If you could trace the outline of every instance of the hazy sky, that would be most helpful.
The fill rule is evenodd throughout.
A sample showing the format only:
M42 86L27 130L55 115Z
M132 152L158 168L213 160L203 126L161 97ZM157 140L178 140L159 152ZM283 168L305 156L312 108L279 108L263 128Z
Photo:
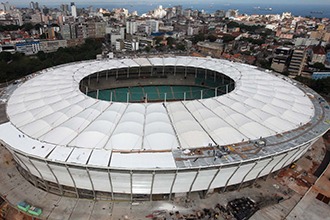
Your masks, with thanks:
M220 4L218 3L235 4L239 3L250 4L270 4L268 5L277 4L311 4L315 5L320 4L326 4L330 6L330 0L271 0L267 1L263 0L223 0L124 0L126 1L121 0L32 0L39 2L40 5L59 5L63 3L69 4L72 1L79 7L79 4L87 4L91 5L104 4L121 4L119 3L128 4L151 4L149 3L156 4L169 3L178 4L182 4L187 3L191 4L204 3L213 3ZM28 6L31 0L2 0L2 2L8 1L11 4L15 6Z

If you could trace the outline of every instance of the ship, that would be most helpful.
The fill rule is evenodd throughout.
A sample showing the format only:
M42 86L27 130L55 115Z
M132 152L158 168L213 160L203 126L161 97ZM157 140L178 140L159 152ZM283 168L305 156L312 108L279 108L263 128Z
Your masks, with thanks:
M254 7L255 11L256 10L268 11L272 11L272 8L271 7L263 8L259 6Z
M312 11L309 13L314 14L323 14L323 11Z

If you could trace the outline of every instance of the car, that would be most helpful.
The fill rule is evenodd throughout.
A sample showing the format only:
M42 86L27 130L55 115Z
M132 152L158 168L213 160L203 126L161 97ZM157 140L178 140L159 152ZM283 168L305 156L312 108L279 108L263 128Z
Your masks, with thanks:
M27 203L24 201L22 201L17 204L18 209L23 211L26 212L28 211L31 206Z
M32 215L36 216L40 216L42 213L42 209L34 206L31 206L28 210L27 212Z

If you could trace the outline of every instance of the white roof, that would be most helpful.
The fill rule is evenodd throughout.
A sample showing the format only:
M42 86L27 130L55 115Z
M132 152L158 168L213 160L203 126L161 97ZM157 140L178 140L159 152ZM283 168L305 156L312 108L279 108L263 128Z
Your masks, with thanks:
M129 169L130 168L176 168L176 165L173 156L171 152L155 153L150 153L146 152L144 153L113 153L112 156L110 166L113 168L119 168L124 167Z
M207 146L209 143L223 145L238 143L244 140L270 136L297 128L303 124L308 123L314 114L314 108L310 99L298 88L289 81L277 77L248 65L233 63L228 61L204 58L182 57L172 58L143 58L116 60L91 61L68 65L51 69L21 85L8 100L7 111L10 121L19 131L37 142L43 143L44 148L40 151L31 151L32 142L26 145L16 143L12 145L22 151L55 160L58 156L62 162L68 160L74 163L107 166L111 155L114 161L130 157L125 154L110 155L112 150L125 152L148 151L161 152L181 148L191 148ZM221 72L234 80L236 86L234 90L228 94L217 97L201 100L161 103L112 103L94 99L83 94L79 89L79 82L86 76L97 71L114 68L159 65L176 65L206 68ZM157 154L150 153L150 158ZM68 148L68 151L57 150ZM146 159L139 156L141 160Z

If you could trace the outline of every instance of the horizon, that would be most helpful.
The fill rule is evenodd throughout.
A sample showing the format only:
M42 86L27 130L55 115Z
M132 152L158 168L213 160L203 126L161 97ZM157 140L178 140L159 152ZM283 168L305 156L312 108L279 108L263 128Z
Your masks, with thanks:
M191 1L185 0L180 2L173 0L145 0L137 2L133 0L127 0L124 2L116 0L115 1L99 0L93 2L86 0L78 0L74 1L74 0L69 1L65 0L38 0L32 2L38 2L40 6L42 5L56 7L60 6L62 4L69 4L73 1L77 7L81 6L91 5L89 6L106 5L125 5L129 4L133 5L138 5L140 6L144 4L157 6L162 4L171 6L178 5L196 5L201 4L220 5L224 5L228 6L233 5L237 6L238 5L252 5L257 6L261 5L265 6L278 5L286 5L290 6L297 5L330 5L330 1L326 0L311 1L307 0L302 1L300 0L293 0L289 2L288 1L280 0L276 2L272 2L266 3L262 1L257 0L248 2L239 0L228 3L228 1L219 1L215 2L214 0L207 0L202 2L195 0ZM11 0L8 4L18 7L29 7L31 0Z

